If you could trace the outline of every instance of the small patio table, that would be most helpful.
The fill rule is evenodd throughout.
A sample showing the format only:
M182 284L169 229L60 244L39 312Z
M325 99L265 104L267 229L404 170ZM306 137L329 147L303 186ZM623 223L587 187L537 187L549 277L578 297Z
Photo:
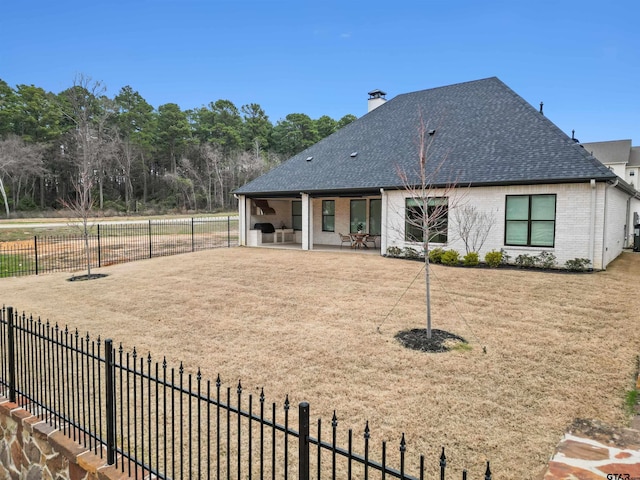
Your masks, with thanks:
M350 235L352 239L352 248L361 249L359 248L364 248L368 249L368 247L365 243L365 241L364 241L368 234L364 233L351 233Z

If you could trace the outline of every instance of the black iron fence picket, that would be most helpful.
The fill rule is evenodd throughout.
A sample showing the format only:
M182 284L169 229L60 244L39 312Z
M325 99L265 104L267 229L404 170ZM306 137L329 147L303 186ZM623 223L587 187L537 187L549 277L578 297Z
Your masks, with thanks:
M71 235L35 236L31 239L14 242L0 242L0 277L34 275L63 271L72 272L86 270L88 266L95 268L156 257L173 255L217 248L237 246L239 242L238 225L238 218L229 216L200 218L161 220L150 220L141 222L107 223L93 225L87 238L89 249L89 262L87 262L87 251L84 236L79 234Z
M281 406L266 401L263 389L257 397L252 393L246 394L242 385L223 387L220 376L213 382L203 379L200 370L194 375L185 372L182 364L176 369L137 352L125 352L121 345L116 348L111 340L95 339L24 314L20 315L11 307L3 307L0 312L0 394L63 431L67 436L102 457L106 451L106 461L130 477L169 479L199 478L236 479L316 478L347 479L391 478L416 480L425 478L425 455L419 455L416 475L407 472L407 444L403 433L395 449L389 449L385 440L375 452L381 461L373 460L370 429L367 421L361 436L364 454L354 452L354 431L347 431L348 448L338 446L339 424L335 411L331 422L331 440L322 439L322 420L317 420L315 437L311 435L310 408L308 402L300 402L297 409L291 409L288 395ZM447 460L443 446L438 461L440 480L445 480ZM488 461L483 479L491 480L492 475ZM462 470L462 480L467 479L467 471ZM297 430L289 425L297 423Z

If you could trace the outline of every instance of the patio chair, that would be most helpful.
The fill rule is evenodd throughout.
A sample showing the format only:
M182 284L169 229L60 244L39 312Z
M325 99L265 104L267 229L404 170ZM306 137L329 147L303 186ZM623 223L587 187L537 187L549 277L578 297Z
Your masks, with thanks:
M338 233L341 242L340 247L341 248L344 243L348 243L350 246L351 248L352 244L352 239L350 235L345 235L341 233Z
M377 249L376 240L378 236L379 235L368 234L364 239L364 244L373 244L373 247Z

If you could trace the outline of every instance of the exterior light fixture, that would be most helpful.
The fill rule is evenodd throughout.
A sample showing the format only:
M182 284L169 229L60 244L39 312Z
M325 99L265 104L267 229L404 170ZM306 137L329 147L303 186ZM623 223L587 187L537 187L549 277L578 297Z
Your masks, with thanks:
M350 155L351 158L353 158L357 157L358 153L356 150L354 153L353 151Z

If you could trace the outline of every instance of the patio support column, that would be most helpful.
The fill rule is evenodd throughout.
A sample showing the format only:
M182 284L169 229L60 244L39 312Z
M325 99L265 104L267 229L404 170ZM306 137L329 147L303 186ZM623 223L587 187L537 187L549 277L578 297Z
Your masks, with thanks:
M301 193L302 205L302 250L313 250L313 217L311 197L305 193Z
M249 226L248 227L247 206L247 200L244 195L240 195L236 198L238 199L239 217L238 225L239 231L239 243L242 247L247 245L247 233Z
M381 216L380 247L380 251L383 256L386 253L387 247L388 232L387 231L387 222L388 214L387 216L388 204L388 196L382 187L380 188L381 198Z

